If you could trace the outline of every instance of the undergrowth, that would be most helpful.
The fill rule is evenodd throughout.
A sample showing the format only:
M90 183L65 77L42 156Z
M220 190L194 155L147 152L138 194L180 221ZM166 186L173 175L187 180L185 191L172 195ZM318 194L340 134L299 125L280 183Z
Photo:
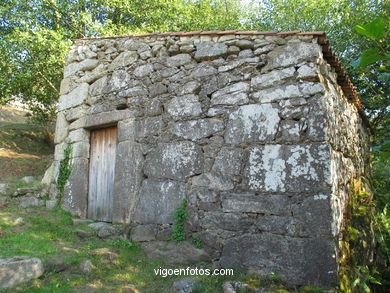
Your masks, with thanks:
M64 157L60 162L59 172L57 180L57 187L59 191L59 196L60 200L63 197L65 185L71 173L72 168L71 159L70 161L72 151L72 147L69 143L64 151Z
M186 237L184 229L185 221L187 218L187 210L188 202L186 198L184 198L180 203L179 207L175 210L174 215L174 227L172 230L172 239L177 242L178 242L182 241L186 239Z

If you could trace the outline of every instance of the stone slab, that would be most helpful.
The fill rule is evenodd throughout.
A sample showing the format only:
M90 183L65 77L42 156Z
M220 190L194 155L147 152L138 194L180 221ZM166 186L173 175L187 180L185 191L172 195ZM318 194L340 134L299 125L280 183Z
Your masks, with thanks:
M23 256L16 256L11 258L5 259L0 259L0 289L5 289L14 287L18 285L40 277L44 272L42 261L40 259Z
M169 224L173 223L173 214L175 210L180 204L181 200L186 196L187 192L186 184L174 181L166 181L149 179L145 179L142 184L139 194L139 197L137 205L134 211L133 221L142 224Z
M204 160L201 148L195 143L187 141L180 141L182 142L164 143L160 143L157 147L155 151L147 155L145 164L144 173L149 176L157 178L165 178L177 180L182 180L196 174L200 174L203 168L203 164Z

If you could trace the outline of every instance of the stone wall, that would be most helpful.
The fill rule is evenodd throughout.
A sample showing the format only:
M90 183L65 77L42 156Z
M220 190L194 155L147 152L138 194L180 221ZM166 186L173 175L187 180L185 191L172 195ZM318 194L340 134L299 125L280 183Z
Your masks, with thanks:
M55 158L52 169L55 179L67 142L73 145L73 170L65 189L64 206L79 217L86 217L88 185L89 130L117 124L118 134L114 204L114 221L131 224L135 233L142 231L146 236L137 240L163 240L170 232L173 222L172 213L185 196L189 201L187 235L199 235L210 258L225 267L245 268L266 276L276 271L282 279L294 284L333 285L337 283L338 263L338 245L351 182L367 173L368 164L369 136L355 105L345 97L332 67L327 64L316 35L214 35L177 36L173 35L77 40L67 56L58 109Z

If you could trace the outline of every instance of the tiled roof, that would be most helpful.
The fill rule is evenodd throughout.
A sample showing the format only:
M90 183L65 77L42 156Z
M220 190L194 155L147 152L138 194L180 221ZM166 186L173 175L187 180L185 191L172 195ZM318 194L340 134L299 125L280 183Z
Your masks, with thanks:
M131 37L163 36L184 36L207 35L212 35L216 36L221 35L254 35L277 36L295 35L300 36L307 35L317 37L318 42L322 47L323 55L325 59L335 70L337 74L337 81L344 93L348 98L357 108L364 122L369 126L369 123L362 106L361 101L348 75L344 69L339 58L333 52L326 37L326 33L322 31L307 32L293 31L282 32L272 31L249 31L228 30L224 31L202 31L180 32L147 33L138 34L120 35L105 37L100 37L84 38L81 40L92 39L111 39Z

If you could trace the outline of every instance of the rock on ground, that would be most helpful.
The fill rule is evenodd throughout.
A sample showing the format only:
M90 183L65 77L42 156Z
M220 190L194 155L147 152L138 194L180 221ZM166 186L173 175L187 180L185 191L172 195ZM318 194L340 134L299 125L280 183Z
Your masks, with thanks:
M45 201L37 198L35 197L21 197L20 200L20 206L23 208L32 207L43 206L45 205Z
M37 258L32 258L24 256L14 256L16 257L5 259L0 259L0 289L11 288L19 284L24 283L36 278L40 277L44 272L43 264L41 260Z
M61 258L55 257L57 258L52 258L48 260L45 264L45 271L49 272L53 272L56 273L64 271L67 269L68 269L69 265Z
M185 278L177 280L173 284L171 290L172 293L190 293L194 292L194 288L197 281L196 279L192 278Z
M91 273L93 269L97 268L92 264L91 260L87 259L88 260L85 260L81 262L79 267L82 273L87 274Z

